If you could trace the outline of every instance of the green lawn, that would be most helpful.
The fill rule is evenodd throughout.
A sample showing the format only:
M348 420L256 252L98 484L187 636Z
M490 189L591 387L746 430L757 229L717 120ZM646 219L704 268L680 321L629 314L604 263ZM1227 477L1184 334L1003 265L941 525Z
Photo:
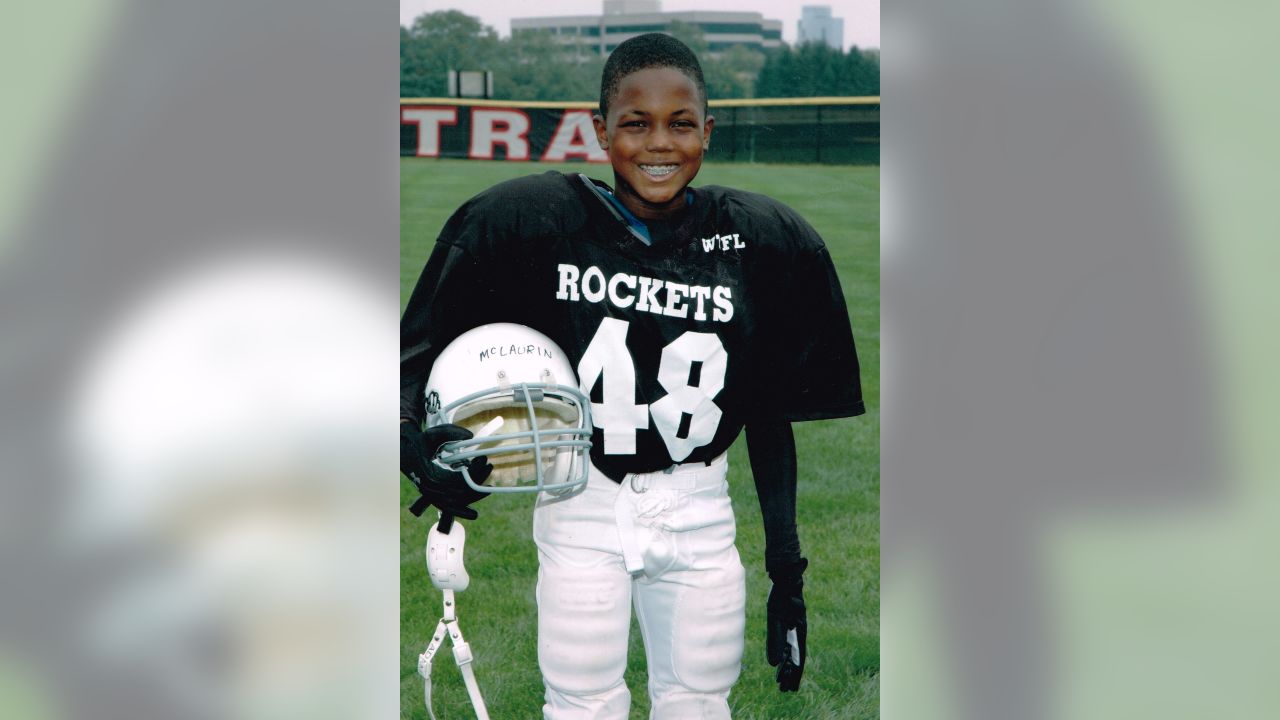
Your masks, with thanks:
M824 237L839 272L859 350L867 414L858 418L796 424L800 474L799 525L804 554L810 559L805 595L809 611L808 663L799 694L779 694L764 655L764 610L769 584L763 569L763 533L743 440L731 449L730 485L739 522L737 543L748 574L747 642L742 675L730 698L736 720L812 720L879 717L879 168L871 167L705 164L695 184L717 184L765 193L797 209ZM473 583L458 599L460 625L475 654L474 667L492 717L505 720L541 718L542 685L536 659L534 586L537 562L530 531L531 497L494 496L481 503L479 520L467 523L467 567ZM401 163L401 299L404 306L442 224L456 207L479 191L502 180L552 169L582 172L612 182L611 169L601 165L562 165L402 158ZM441 613L441 597L427 579L423 552L428 521L403 512L401 528L401 717L427 719L416 665ZM474 717L450 651L442 650L435 660L435 707L441 720ZM633 694L632 718L647 718L644 660L638 629L633 627L627 680ZM417 497L407 480L401 483L404 506Z

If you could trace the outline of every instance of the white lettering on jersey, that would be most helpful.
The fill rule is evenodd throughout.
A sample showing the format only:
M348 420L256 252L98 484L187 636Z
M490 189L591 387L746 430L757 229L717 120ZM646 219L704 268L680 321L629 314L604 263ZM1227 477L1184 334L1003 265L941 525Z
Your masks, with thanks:
M601 403L592 403L593 425L602 432L604 441L600 451L607 455L634 455L637 451L637 435L652 425L662 439L673 462L683 461L695 450L713 441L724 413L714 399L724 389L729 357L720 338L714 333L687 331L663 348L657 378L666 395L650 405L637 403L636 367L626 344L630 321L605 316L578 364L580 389L589 396L599 382ZM700 369L695 378L693 368L696 363Z
M650 405L650 412L655 426L667 447L669 455L674 462L681 462L697 448L710 443L718 430L723 412L713 400L724 387L727 370L727 352L716 334L687 331L663 349L658 374L658 381L668 394ZM696 385L690 385L692 365L696 362L701 364L701 371ZM688 415L690 421L684 438L680 434L682 417Z
M662 280L656 280L643 276L638 276L640 287L640 297L636 309L640 311L659 313L661 312L661 307L657 300L657 293L664 283Z
M579 269L575 265L569 264L560 264L556 267L559 274L559 288L556 294L556 298L562 300L567 300L578 301L579 297L577 283L580 273Z
M695 308L694 319L700 321L704 321L708 318L704 310L704 301L710 298L713 289L706 286L692 286L690 289L690 296L696 298L697 302Z
M712 237L700 239L705 252L712 252L718 245L722 251L727 251L730 249L742 249L747 246L740 238L738 233L731 234L717 234Z
M601 403L592 403L591 414L594 425L602 430L604 441L602 451L606 454L632 455L636 453L637 432L650 427L649 405L635 403L636 380L634 363L626 346L626 338L630 325L629 321L605 317L582 356L577 369L581 389L589 396L597 382L601 382Z
M592 304L607 301L613 306L624 309L634 306L634 310L678 318L687 318L692 308L694 320L707 321L707 301L711 300L714 306L711 319L716 322L729 322L734 316L731 288L724 286L694 286L637 275L617 273L606 279L604 272L598 266L590 266L583 272L576 264L557 264L558 281L555 296L558 300L578 302L584 299ZM658 295L665 288L665 302Z
M582 293L589 302L596 303L604 299L606 282L602 272L597 266L591 266L586 271L582 279ZM596 287L592 289L593 281Z
M631 306L635 300L635 296L631 295L626 297L621 296L618 292L618 285L625 285L633 290L636 286L637 280L636 276L619 273L613 276L609 281L608 286L608 291L610 302L614 305L620 308L626 308Z
M713 313L713 319L718 322L727 322L732 318L734 309L731 301L731 291L729 287L717 286L714 291L713 301L716 307Z
M667 301L663 310L663 314L667 316L683 318L687 317L688 306L681 304L685 296L689 293L689 285L672 282L667 282Z

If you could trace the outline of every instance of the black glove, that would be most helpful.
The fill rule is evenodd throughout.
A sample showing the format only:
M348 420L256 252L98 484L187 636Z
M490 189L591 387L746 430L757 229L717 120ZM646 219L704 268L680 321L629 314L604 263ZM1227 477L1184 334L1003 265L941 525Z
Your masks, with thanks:
M784 575L779 573L772 576L774 581L767 603L767 639L766 648L769 665L778 667L777 681L781 692L794 692L798 690L805 663L807 626L806 611L802 593L803 587L802 575L807 565L807 560L802 559L796 568Z
M456 425L443 425L421 430L415 422L407 421L400 424L401 470L417 487L422 496L408 509L418 517L431 505L438 507L445 515L474 520L479 514L469 505L489 495L469 487L460 469L445 469L432 461L440 446L447 442L468 439L473 436L471 431ZM480 485L486 481L493 469L484 456L473 459L467 463L467 469L473 481Z

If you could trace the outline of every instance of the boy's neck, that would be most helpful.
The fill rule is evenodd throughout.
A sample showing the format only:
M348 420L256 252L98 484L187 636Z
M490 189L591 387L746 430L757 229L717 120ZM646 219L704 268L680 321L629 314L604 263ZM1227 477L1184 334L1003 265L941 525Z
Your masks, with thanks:
M669 201L661 205L655 205L647 202L631 189L615 174L615 179L613 195L632 215L644 222L670 221L679 219L692 201L691 194L688 187L683 188Z
M613 205L639 238L648 245L659 244L670 234L670 229L685 216L687 209L694 201L693 189L685 188L683 192L684 202L672 215L661 218L640 219L622 201L619 197L606 186L594 184L588 181L588 185L594 189L605 201Z

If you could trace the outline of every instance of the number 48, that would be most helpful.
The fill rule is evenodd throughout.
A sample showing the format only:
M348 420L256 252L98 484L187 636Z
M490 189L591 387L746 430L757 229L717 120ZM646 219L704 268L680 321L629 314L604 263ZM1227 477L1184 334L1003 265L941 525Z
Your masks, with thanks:
M589 394L597 382L602 382L602 403L592 403L592 415L596 426L602 428L604 440L603 453L611 455L635 454L637 432L649 428L651 414L653 424L663 440L673 461L681 462L695 449L712 441L723 413L712 399L723 389L727 365L727 352L716 334L687 331L663 348L657 379L668 394L650 405L637 405L635 401L636 383L634 363L625 345L630 321L604 317L577 367L581 389Z

